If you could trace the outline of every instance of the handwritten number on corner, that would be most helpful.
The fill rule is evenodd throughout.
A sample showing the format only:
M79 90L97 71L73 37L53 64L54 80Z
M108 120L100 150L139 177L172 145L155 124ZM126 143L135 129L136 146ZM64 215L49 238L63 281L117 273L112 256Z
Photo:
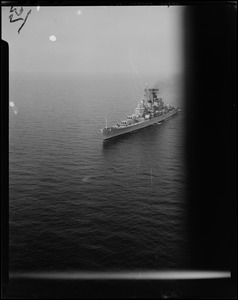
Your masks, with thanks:
M24 21L21 26L18 30L18 33L20 33L20 31L24 25L28 17L31 12L31 11L32 10L28 11L27 15Z
M23 11L23 7L21 7L19 12L18 13L16 8L12 8L14 7L12 6L11 5L10 12L15 12L17 16L20 16L21 15Z
M13 5L10 9L11 14L12 13L9 17L11 23L14 22L21 20L23 21L23 22L19 29L18 30L18 34L19 34L26 21L28 17L31 12L31 10L29 10L27 14L25 19L20 17L20 18L13 19L13 12L18 16L20 16L23 12L23 7L20 8L19 13L16 8L13 8Z

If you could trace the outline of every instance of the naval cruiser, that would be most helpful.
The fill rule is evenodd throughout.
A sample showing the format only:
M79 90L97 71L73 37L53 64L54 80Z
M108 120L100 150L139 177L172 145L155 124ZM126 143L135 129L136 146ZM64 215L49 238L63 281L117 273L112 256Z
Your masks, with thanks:
M146 84L146 88L144 90L144 96L141 101L139 101L134 113L133 115L127 116L126 120L121 121L117 124L111 127L106 127L101 130L103 136L103 140L107 140L122 135L127 134L146 127L153 125L157 123L159 124L169 118L178 113L178 108L173 107L169 104L165 104L162 98L158 97L159 89L157 88L148 88L148 84Z

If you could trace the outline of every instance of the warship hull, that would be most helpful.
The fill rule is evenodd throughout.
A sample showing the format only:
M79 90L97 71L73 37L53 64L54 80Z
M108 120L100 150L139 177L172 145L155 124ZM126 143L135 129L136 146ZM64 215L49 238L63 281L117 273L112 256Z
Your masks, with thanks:
M157 117L154 117L151 119L136 123L124 127L120 127L118 128L114 127L106 128L102 129L103 141L107 140L123 135L136 131L155 124L166 120L174 115L178 113L178 109L175 108L169 112L164 114Z

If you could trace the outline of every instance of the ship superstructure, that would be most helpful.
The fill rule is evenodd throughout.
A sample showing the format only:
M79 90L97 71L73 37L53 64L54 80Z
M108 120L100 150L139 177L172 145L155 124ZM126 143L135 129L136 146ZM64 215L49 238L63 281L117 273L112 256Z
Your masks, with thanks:
M144 91L144 97L138 103L134 113L130 115L124 120L121 121L117 124L111 127L106 127L101 130L104 140L110 139L120 135L132 132L143 128L163 121L169 118L178 112L178 109L168 104L164 103L161 97L158 97L159 89L157 88L148 88L148 83Z

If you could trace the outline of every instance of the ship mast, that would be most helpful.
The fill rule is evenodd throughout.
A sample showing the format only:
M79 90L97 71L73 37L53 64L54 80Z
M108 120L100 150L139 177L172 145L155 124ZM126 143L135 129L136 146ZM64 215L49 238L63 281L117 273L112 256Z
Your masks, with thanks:
M108 128L107 125L107 113L105 116L106 130Z
M148 89L148 83L146 83L146 89L145 87L144 92L146 99L147 102L149 100Z

